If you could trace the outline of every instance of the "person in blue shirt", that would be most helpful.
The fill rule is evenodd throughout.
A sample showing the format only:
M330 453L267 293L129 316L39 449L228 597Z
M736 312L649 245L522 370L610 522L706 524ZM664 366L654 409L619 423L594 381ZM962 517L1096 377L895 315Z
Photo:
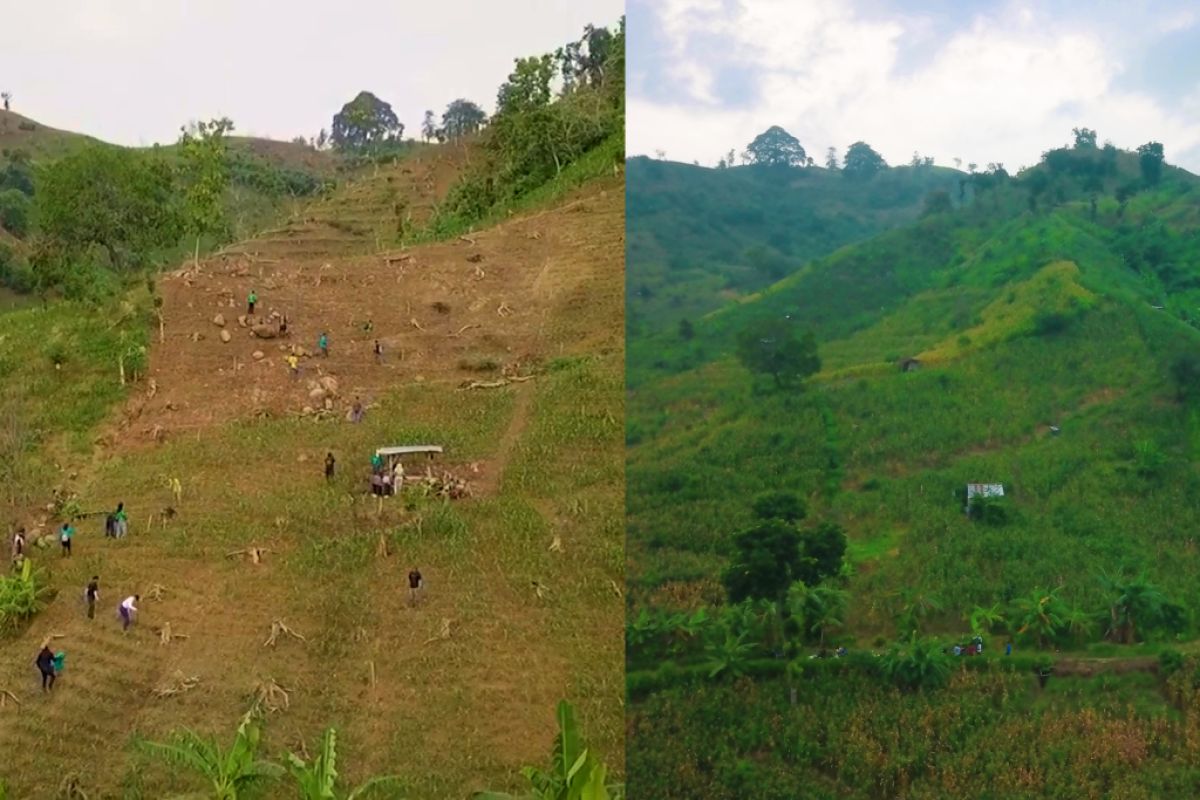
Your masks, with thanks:
M62 556L67 557L71 555L71 549L72 539L75 532L69 522L64 522L60 530L60 541L62 548Z

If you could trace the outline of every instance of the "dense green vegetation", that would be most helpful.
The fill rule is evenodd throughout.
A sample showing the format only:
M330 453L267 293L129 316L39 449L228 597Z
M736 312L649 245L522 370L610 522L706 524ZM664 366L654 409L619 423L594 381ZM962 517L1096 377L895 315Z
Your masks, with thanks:
M104 300L118 291L125 281L166 264L177 263L186 252L196 255L238 237L248 236L278 218L290 201L320 192L329 181L317 171L277 164L253 152L244 140L237 142L228 136L233 123L226 119L197 123L183 131L175 146L134 149L118 147L63 133L72 144L36 158L22 148L5 149L0 181L0 285L21 292L57 293L75 299Z
M869 181L848 180L838 169L786 167L800 158L795 145L771 147L769 139L760 164L714 169L637 157L628 161L627 325L630 332L631 366L655 360L649 334L674 328L684 318L695 324L706 313L754 293L800 268L806 261L917 218L928 193L939 188L957 198L957 171L926 166L889 169Z
M625 31L623 17L615 31L588 25L582 38L551 53L520 59L498 93L497 110L482 135L479 160L455 183L425 235L445 236L497 218L511 210L545 200L544 191L550 186L560 191L572 188L585 180L612 172L623 156Z
M1063 796L1063 774L1087 796L1155 796L1194 782L1188 746L1162 744L1196 724L1173 684L1148 676L1114 679L1113 687L1139 685L1136 712L1083 685L1061 704L1038 692L1034 676L1009 677L1002 667L1048 674L1050 650L1130 659L1169 642L1189 649L1200 624L1199 554L1191 533L1199 521L1200 406L1196 404L1200 358L1200 179L1165 164L1153 142L1134 153L1096 146L1094 132L1081 129L1073 147L1050 150L1038 166L1012 177L998 163L971 175L951 172L906 223L840 251L830 248L744 301L670 327L631 326L627 485L630 621L627 638L636 746L630 747L630 784L651 796L680 797L794 796L941 796L959 794L972 771L1000 796ZM800 527L812 535L819 521L847 532L845 563L835 574L793 584L782 601L731 601L754 595L729 581L758 522L752 498L779 489L799 494L809 518ZM1156 768L1137 780L1089 764L1101 737L1051 738L1064 717L1140 741L1138 759ZM820 370L780 385L746 358L747 343L780 340L789 329L792 341L814 338ZM945 651L977 637L995 654L1008 640L1029 657L956 659ZM645 166L702 175L722 199L750 168L701 171L648 162ZM870 192L902 177L893 168L830 185ZM703 235L643 226L642 239L677 236L680 253L709 241ZM708 302L705 284L679 281L682 304ZM693 686L726 675L757 676L756 686ZM967 497L969 483L1003 484L1004 497ZM846 658L808 660L813 647L849 648ZM811 168L789 170L795 183L833 176ZM701 749L718 726L727 735L711 758ZM689 222L699 231L720 217L697 209ZM693 189L660 202L665 209L697 197ZM944 736L926 720L964 721Z

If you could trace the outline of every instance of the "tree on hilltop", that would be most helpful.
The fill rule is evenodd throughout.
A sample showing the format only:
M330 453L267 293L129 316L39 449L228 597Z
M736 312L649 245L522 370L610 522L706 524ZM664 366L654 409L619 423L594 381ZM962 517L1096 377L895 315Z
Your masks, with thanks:
M343 152L366 152L383 145L400 142L405 125L400 123L391 106L368 91L362 91L351 101L344 105L339 113L334 116L330 140L334 148Z
M747 146L746 151L754 164L766 165L803 166L806 162L806 152L797 139L779 126L772 126L760 134Z
M436 137L437 131L437 126L434 112L431 110L426 110L424 116L422 124L422 137L424 141L428 143Z
M846 152L843 163L843 174L850 178L861 179L868 179L887 166L881 155L865 142L858 141L849 146Z
M486 121L487 116L483 109L475 103L466 99L460 98L450 103L442 116L442 128L445 138L454 141L464 136L477 132Z

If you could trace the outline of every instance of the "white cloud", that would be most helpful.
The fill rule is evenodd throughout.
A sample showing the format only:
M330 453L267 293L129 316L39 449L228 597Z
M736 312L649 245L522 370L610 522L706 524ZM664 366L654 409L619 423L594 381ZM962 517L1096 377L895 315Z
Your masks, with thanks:
M892 163L905 163L915 149L947 165L956 156L970 163L1004 162L1010 169L1036 162L1043 150L1069 141L1071 127L1086 125L1127 148L1155 138L1176 154L1200 145L1200 117L1182 113L1186 105L1168 109L1144 95L1113 89L1122 65L1095 34L1058 32L1030 6L1016 3L974 21L948 39L929 42L937 49L916 69L899 76L896 71L900 43L910 25L928 42L926 22L863 19L844 3L820 0L804 3L802 14L786 0L758 0L721 19L679 10L688 0L673 0L672 23L663 29L676 58L693 63L676 67L684 75L705 56L688 50L688 40L699 35L727 37L729 55L754 68L762 97L755 108L733 112L711 107L710 98L695 90L696 82L685 83L686 94L674 105L631 99L628 138L630 153L666 150L670 159L711 163L733 145L740 149L765 127L779 123L796 135L818 161L828 144L843 149L857 139L868 141Z

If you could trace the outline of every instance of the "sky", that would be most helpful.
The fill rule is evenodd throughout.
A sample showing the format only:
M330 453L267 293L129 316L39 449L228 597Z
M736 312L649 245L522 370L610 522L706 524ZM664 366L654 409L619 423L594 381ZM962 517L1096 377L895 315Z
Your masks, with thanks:
M173 142L189 121L227 116L235 122L235 134L287 139L298 135L315 136L358 91L369 90L391 105L410 136L418 136L426 108L440 115L450 101L463 96L493 111L497 89L510 73L515 58L545 53L581 36L585 25L614 26L624 12L623 0L427 0L423 2L369 0L0 0L0 89L13 93L12 109L51 127L86 133L109 142L134 146Z
M908 163L914 150L944 166L1001 163L1010 171L1036 163L1045 150L1071 143L1075 126L1096 129L1099 139L1129 150L1150 140L1162 142L1168 161L1200 175L1200 4L1193 0L1038 0L628 0L627 151L632 155L665 153L666 159L711 165L732 148L739 153L759 133L774 124L786 128L819 164L831 145L841 154L853 141L867 141L892 164Z

